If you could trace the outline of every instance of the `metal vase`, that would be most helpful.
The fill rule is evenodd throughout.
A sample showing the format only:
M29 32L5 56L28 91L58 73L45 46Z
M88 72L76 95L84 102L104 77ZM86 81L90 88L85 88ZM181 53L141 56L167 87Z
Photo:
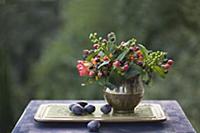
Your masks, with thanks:
M106 87L105 88L104 93L104 97L107 102L113 107L114 111L114 113L134 113L134 111L135 107L139 104L143 97L144 93L144 88L143 83L140 77L141 76L137 76L130 79L126 80L119 86L111 90L110 88Z

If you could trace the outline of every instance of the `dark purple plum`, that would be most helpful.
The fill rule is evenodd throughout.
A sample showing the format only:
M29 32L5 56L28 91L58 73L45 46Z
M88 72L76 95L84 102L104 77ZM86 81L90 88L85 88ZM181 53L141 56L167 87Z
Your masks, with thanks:
M94 121L90 121L87 125L87 129L88 128L90 132L98 132L98 131L100 127L101 126L99 121L96 120L92 120Z
M85 101L81 101L76 103L78 104L84 108L88 103Z
M106 104L104 105L99 109L105 114L107 114L111 112L112 108L109 104Z
M83 107L78 104L76 104L72 106L72 112L76 115L83 115L84 114L84 110Z
M90 114L92 114L95 110L95 106L93 105L87 105L84 107L84 111Z
M69 110L72 111L72 107L76 104L70 104L69 106Z

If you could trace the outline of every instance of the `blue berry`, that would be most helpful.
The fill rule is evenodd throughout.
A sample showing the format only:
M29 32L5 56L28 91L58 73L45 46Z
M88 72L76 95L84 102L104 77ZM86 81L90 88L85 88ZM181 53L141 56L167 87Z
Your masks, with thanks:
M112 108L109 104L106 104L104 105L99 109L105 114L107 114L111 112Z
M84 107L84 109L86 112L90 114L94 112L95 110L95 106L91 105L88 105Z
M96 120L92 120L94 121L90 121L87 125L87 129L88 128L90 132L97 132L99 130L100 126L100 122Z
M83 115L84 114L84 110L83 107L77 104L76 104L72 106L72 112L76 115Z
M78 104L84 108L88 103L84 101L81 101L76 103Z
M69 106L69 110L72 111L72 107L76 104L70 104Z

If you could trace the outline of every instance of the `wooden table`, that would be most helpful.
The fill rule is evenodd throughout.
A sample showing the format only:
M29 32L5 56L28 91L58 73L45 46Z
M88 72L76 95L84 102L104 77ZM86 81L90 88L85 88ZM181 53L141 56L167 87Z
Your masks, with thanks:
M156 103L161 105L164 111L167 116L167 120L163 122L155 123L130 123L132 122L126 123L101 123L101 127L99 131L101 133L195 133L194 129L188 120L180 106L177 101L171 100L145 100L142 102L147 103ZM88 133L88 129L86 127L87 123L41 123L37 122L34 120L34 116L39 106L40 105L46 103L70 103L78 101L76 100L32 100L28 105L21 116L14 128L12 132L13 133ZM96 100L94 101L90 101L88 102L94 103L98 102L99 103L105 102L100 100Z

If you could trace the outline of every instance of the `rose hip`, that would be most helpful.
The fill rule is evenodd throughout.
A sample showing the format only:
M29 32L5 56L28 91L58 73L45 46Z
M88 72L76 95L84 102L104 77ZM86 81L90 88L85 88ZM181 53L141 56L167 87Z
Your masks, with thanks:
M171 65L175 62L173 60L169 59L167 62L167 64Z

